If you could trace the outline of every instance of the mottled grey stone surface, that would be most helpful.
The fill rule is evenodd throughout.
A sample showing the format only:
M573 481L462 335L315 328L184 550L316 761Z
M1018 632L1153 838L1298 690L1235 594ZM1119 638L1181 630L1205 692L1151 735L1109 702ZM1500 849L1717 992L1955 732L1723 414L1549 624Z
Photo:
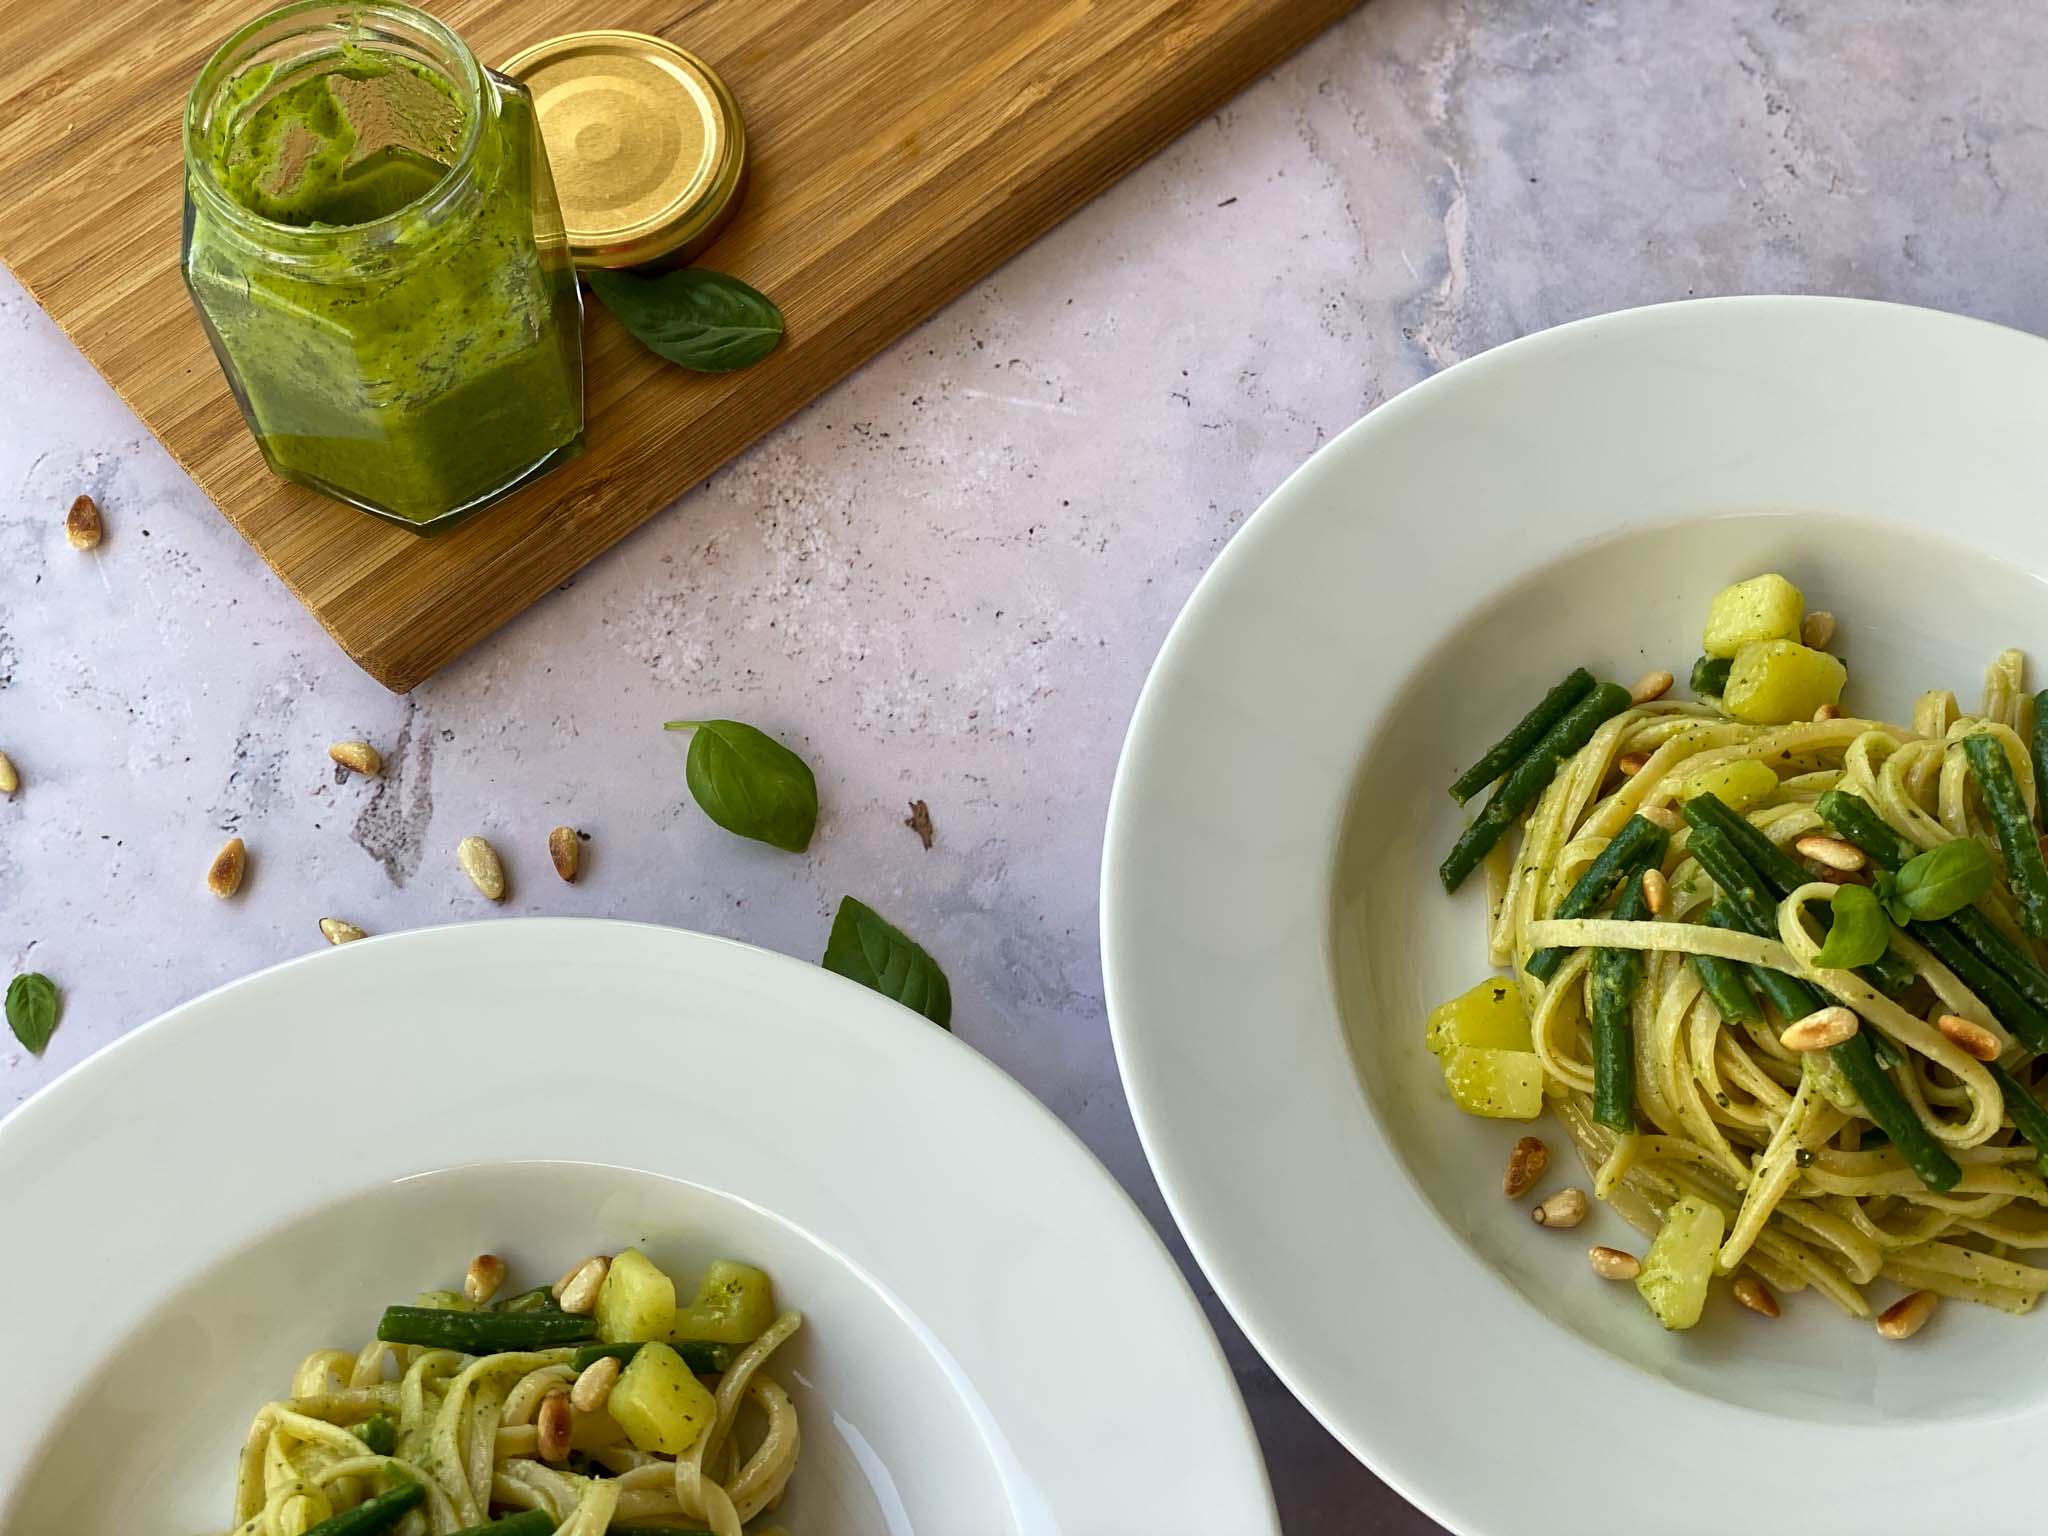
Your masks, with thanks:
M403 700L383 693L339 654L11 280L0 281L0 733L27 786L0 810L0 966L47 969L67 990L65 1025L42 1062L0 1042L0 1108L176 1001L320 943L315 920L336 913L377 931L487 915L452 861L463 834L491 835L511 865L511 912L614 914L698 927L814 957L839 894L857 891L926 942L952 973L959 1031L1073 1124L1170 1234L1115 1079L1096 955L1096 873L1108 787L1125 721L1164 629L1209 560L1273 485L1334 431L1423 375L1511 337L1596 311L1695 294L1802 290L1888 297L2048 330L2042 193L2048 186L2048 7L2031 0L1377 0L474 652ZM724 837L681 797L682 745L661 719L733 713L782 733L815 763L828 810L811 857L795 859ZM1211 1305L1261 1431L1290 1533L1433 1530L1345 1455L1299 1408ZM217 904L200 890L207 859L230 830L249 840L253 867L241 900ZM336 782L324 745L361 733L392 759L383 783ZM590 832L584 883L566 888L548 870L543 838L561 820ZM108 541L90 557L65 546L60 515L81 488L103 502ZM901 823L913 796L929 801L938 841L928 854Z

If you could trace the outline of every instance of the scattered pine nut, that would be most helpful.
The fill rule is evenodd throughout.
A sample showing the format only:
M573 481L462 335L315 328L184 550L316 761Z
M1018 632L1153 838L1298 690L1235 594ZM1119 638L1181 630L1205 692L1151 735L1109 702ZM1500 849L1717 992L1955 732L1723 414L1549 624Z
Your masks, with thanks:
M1796 1021L1785 1029L1780 1037L1780 1042L1788 1051L1809 1052L1828 1049L1843 1043L1857 1034L1860 1028L1859 1017L1848 1008L1838 1005L1823 1008Z
M572 883L576 880L580 866L580 843L575 829L565 826L558 826L551 831L548 838L549 853L554 869L562 880Z
M480 836L469 836L461 840L456 851L458 862L481 894L493 902L504 901L506 893L506 880L501 860L492 845Z
M1749 1274L1742 1274L1735 1279L1732 1286L1733 1296L1742 1306L1765 1317L1775 1319L1781 1315L1780 1306L1775 1296L1761 1280Z
M333 743L328 749L328 754L332 760L346 769L367 776L379 776L383 768L383 761L377 749L365 741L351 740Z
M1652 867L1645 869L1641 877L1642 890L1649 912L1654 916L1662 914L1669 904L1669 892L1668 881L1659 869Z
M506 1275L506 1266L500 1257L490 1254L479 1254L470 1262L464 1279L464 1294L471 1303L481 1304L489 1301L503 1283Z
M1523 1136L1513 1145L1503 1179L1503 1192L1509 1199L1517 1199L1529 1192L1547 1169L1549 1158L1547 1146L1541 1139L1531 1136Z
M1888 1339L1903 1340L1918 1332L1930 1318L1938 1299L1936 1293L1930 1290L1919 1290L1898 1301L1878 1315L1875 1326L1880 1335Z
M1994 1062L2002 1052L2001 1041L1992 1031L1974 1022L1954 1014L1943 1014L1937 1020L1937 1027L1941 1034L1979 1062Z
M1573 1187L1557 1192L1532 1209L1532 1218L1537 1225L1558 1228L1574 1228L1584 1220L1588 1206L1587 1198L1583 1190Z
M1595 1273L1604 1279L1620 1281L1634 1280L1641 1272L1641 1263L1635 1256L1624 1251L1604 1245L1596 1245L1589 1249L1588 1258Z
M1817 709L1813 717L1814 723L1823 723L1842 718L1842 712L1838 705L1830 704L1824 704Z
M238 836L230 838L217 854L209 867L206 878L207 889L218 898L229 898L236 894L244 880L247 866L246 848L243 839Z
M1631 691L1630 698L1631 705L1639 705L1653 701L1665 695L1675 683L1674 675L1669 670L1657 670L1646 674L1636 682Z
M1828 611L1816 611L1806 616L1801 627L1801 642L1810 649L1824 650L1834 637L1837 628L1835 617Z
M547 1462L562 1462L568 1457L573 1420L569 1394L561 1389L550 1391L543 1399L536 1414L537 1446L539 1458Z
M1668 807L1652 807L1640 809L1637 813L1670 833L1675 833L1683 829L1684 823L1680 814Z
M1863 869L1868 861L1863 850L1844 840L1821 834L1807 834L1796 839L1793 846L1799 855L1836 871L1851 872Z
M1615 765L1624 776L1633 777L1642 771L1648 760L1645 754L1633 752L1621 755Z
M559 1283L557 1294L561 1310L569 1314L585 1315L593 1311L599 1291L608 1275L610 1260L604 1256L594 1256L583 1261Z
M18 771L13 763L4 751L0 751L0 794L10 797L20 789L21 782Z
M604 1408L621 1373L621 1362L614 1356L602 1356L593 1362L578 1376L570 1392L570 1403L577 1412L594 1413Z
M364 939L368 936L365 930L345 920L335 917L328 917L320 920L320 931L330 944L336 946Z
M99 545L103 536L103 519L96 501L88 494L82 494L75 498L68 511L66 519L66 532L68 541L74 549L82 551L93 549Z

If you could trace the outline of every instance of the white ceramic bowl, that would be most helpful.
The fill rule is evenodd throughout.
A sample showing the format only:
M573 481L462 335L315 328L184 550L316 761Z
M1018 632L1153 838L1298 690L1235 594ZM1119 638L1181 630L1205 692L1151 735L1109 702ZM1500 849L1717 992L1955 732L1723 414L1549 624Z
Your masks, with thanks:
M475 1252L504 1254L519 1284L546 1283L575 1256L634 1243L685 1268L725 1253L762 1264L807 1323L774 1367L797 1401L805 1449L778 1520L813 1533L1272 1532L1275 1518L1255 1443L1221 1353L1170 1258L1124 1194L1056 1119L984 1059L905 1009L816 967L705 936L615 922L491 922L365 941L289 963L192 1002L87 1061L0 1124L0 1530L90 1535L223 1529L230 1513L235 1455L252 1415L314 1346L357 1347L386 1303L456 1281Z
M1769 1324L1719 1299L1696 1331L1666 1335L1631 1293L1590 1275L1585 1247L1641 1240L1604 1209L1573 1234L1543 1233L1498 1188L1514 1127L1456 1113L1421 1038L1427 1008L1486 974L1478 884L1446 900L1433 873L1462 822L1444 786L1573 664L1628 682L1656 666L1687 675L1708 597L1728 580L1779 569L1838 617L1856 706L1897 719L1930 686L1974 699L1992 653L2013 644L2048 668L2048 343L1965 319L1849 300L1717 300L1616 314L1534 336L1463 364L1388 403L1318 453L1249 521L1205 577L1172 631L1135 714L1112 801L1102 889L1108 1006L1123 1079L1152 1165L1196 1257L1247 1334L1311 1410L1392 1485L1463 1533L1911 1532L2032 1519L2039 1500L2023 1473L2048 1430L2048 1324L1951 1303L1911 1345L1887 1344L1809 1292Z

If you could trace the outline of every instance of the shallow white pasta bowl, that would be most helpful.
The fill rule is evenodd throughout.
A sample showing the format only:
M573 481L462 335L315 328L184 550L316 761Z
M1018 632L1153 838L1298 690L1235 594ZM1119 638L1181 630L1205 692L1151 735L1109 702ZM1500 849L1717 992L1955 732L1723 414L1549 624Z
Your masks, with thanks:
M358 1346L386 1304L456 1281L475 1252L503 1254L518 1285L550 1282L572 1258L636 1243L682 1269L723 1254L763 1265L806 1325L773 1365L802 1419L803 1457L775 1520L800 1536L1118 1531L1271 1532L1272 1504L1248 1421L1214 1339L1163 1246L1107 1174L1043 1107L971 1050L891 1002L815 967L715 938L619 922L505 921L377 938L289 963L198 999L108 1048L0 1122L0 1425L0 1530L88 1535L225 1529L239 1441L311 1348Z
M1581 322L1475 358L1388 403L1326 447L1273 495L1207 573L1170 635L1136 711L1112 799L1103 880L1103 949L1111 1027L1139 1131L1174 1214L1221 1297L1282 1378L1343 1441L1421 1508L1460 1533L1908 1532L2032 1516L2039 1500L2018 1475L2048 1432L2048 1322L1949 1303L1918 1338L1891 1344L1808 1291L1770 1323L1718 1296L1698 1329L1666 1335L1628 1288L1592 1276L1586 1246L1642 1240L1603 1207L1576 1232L1543 1232L1499 1188L1516 1124L1471 1120L1452 1108L1422 1037L1427 1009L1487 974L1480 881L1447 900L1434 872L1463 822L1445 786L1572 665L1628 683L1655 667L1687 675L1708 598L1727 581L1777 569L1838 617L1857 712L1906 720L1916 693L1941 686L1973 699L1994 652L2015 645L2048 669L2048 342L1960 318L1854 301L1759 298L1658 307ZM1556 1122L1544 1121L1558 1183L1585 1181Z

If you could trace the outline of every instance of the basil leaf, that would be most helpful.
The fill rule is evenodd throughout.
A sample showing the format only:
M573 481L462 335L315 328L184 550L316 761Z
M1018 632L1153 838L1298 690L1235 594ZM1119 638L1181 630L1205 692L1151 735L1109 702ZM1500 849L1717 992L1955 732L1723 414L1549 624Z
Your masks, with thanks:
M1877 896L1868 888L1858 885L1843 885L1832 900L1833 924L1814 961L1817 965L1828 968L1851 969L1873 963L1883 956L1889 946L1890 925Z
M1891 871L1877 870L1872 885L1873 894L1894 922L1903 928L1910 920L1910 915L1899 896L1897 875Z
M728 831L793 852L804 851L813 834L819 812L814 775L800 757L753 726L732 720L667 721L665 730L694 730L684 769L689 792L711 820Z
M1992 886L1996 871L1988 850L1973 838L1957 838L1914 857L1898 870L1896 884L1897 900L1913 919L1928 921L1945 918L1976 901Z
M5 1013L10 1029L20 1044L32 1054L40 1056L54 1033L59 1018L60 1006L56 988L47 976L32 972L14 976L5 994Z
M783 338L784 320L777 306L763 294L731 276L698 268L680 268L649 278L602 270L584 274L595 294L640 342L667 360L692 371L720 374L745 368L767 356Z
M938 964L917 944L866 905L849 896L844 898L836 915L821 964L826 969L856 981L912 1009L943 1028L950 1028L951 997L947 979Z

